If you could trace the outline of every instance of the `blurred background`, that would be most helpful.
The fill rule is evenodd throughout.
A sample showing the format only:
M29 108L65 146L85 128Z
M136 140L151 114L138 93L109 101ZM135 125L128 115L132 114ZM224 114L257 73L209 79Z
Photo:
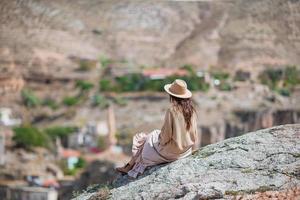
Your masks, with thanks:
M77 193L94 184L108 184L116 175L114 168L127 162L131 153L132 136L139 132L147 132L161 128L165 112L169 105L168 95L163 92L163 86L177 78L184 79L192 91L198 114L199 148L228 138L238 136L248 132L283 124L300 123L300 2L295 0L259 0L174 1L58 0L1 0L0 5L0 199L44 199L48 200L69 199Z

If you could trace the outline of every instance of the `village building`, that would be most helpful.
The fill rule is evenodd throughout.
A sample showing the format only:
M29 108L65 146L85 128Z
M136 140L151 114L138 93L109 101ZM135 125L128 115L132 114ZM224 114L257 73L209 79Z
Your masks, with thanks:
M0 199L3 200L10 200L12 195L11 192L12 191L11 189L15 187L23 187L27 185L28 184L24 181L18 180L0 180Z
M8 199L13 200L21 200L25 199L36 200L57 200L58 198L58 193L56 190L52 189L45 188L39 187L18 187L14 188L10 188L9 190L10 198Z
M16 119L12 118L12 112L10 108L0 108L0 125L9 126L13 126L20 125L21 123L21 119Z
M106 121L100 121L98 122L91 122L87 123L87 125L83 127L76 132L68 136L68 148L72 148L77 149L83 147L89 147L87 148L97 147L98 143L98 140L99 136L104 136L108 135L109 129L108 131L108 126Z
M58 198L58 193L56 190L48 188L38 187L29 187L25 181L1 181L0 184L0 199L3 200L53 200L57 200Z
M113 105L109 105L108 109L107 110L107 120L103 121L96 122L92 122L86 123L88 124L77 131L77 132L72 134L68 136L68 148L76 149L80 149L85 148L92 152L99 152L103 150L99 145L99 139L104 139L106 144L105 149L107 149L112 152L116 153L120 153L123 151L121 147L117 146L116 129L116 122Z
M61 153L60 154L62 158L66 160L68 169L74 169L76 164L78 163L80 155L81 155L80 152L72 149L62 149Z

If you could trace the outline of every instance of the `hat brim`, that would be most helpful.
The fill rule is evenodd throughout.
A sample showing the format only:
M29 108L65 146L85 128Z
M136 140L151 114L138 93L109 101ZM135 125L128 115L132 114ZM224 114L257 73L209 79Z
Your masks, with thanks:
M181 98L188 98L192 97L192 95L191 91L187 89L185 94L180 95L176 94L173 93L169 90L171 86L171 84L167 84L164 86L164 90L169 94L176 97Z

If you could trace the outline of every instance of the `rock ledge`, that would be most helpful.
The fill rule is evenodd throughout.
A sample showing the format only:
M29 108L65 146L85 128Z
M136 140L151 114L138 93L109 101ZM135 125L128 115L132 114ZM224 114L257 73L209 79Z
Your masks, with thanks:
M245 134L239 137L231 138L218 143L209 145L202 148L187 158L179 160L169 164L159 165L148 170L136 180L130 181L127 176L119 176L112 184L113 189L105 191L96 188L86 191L75 199L98 199L102 196L109 199L210 199L221 198L226 199L236 195L242 195L251 194L255 192L276 191L286 190L300 187L300 124L284 125Z

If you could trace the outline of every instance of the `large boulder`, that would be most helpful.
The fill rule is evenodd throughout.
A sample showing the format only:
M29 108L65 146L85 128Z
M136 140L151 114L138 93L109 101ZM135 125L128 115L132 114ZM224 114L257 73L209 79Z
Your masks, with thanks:
M247 195L255 192L276 191L286 190L300 187L300 124L284 125L245 134L239 137L231 138L218 143L209 145L200 149L190 156L184 159L178 160L172 163L152 167L136 180L129 180L127 176L120 176L112 183L112 187L105 190L96 187L86 191L76 199L101 199L101 195L104 198L114 199L204 199L225 198L237 195ZM300 195L299 191L294 193Z

